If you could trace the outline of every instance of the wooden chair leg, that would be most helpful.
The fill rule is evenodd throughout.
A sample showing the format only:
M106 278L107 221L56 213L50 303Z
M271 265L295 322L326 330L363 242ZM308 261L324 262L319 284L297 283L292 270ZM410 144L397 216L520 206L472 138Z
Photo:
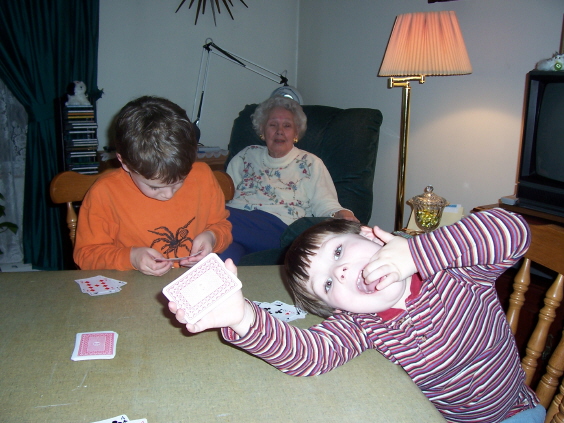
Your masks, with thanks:
M557 399L555 398L547 412L545 420L545 423L564 423L564 402L561 401L564 388L561 384L560 388L560 392L558 396L560 401L557 405L556 403Z
M514 336L517 331L519 316L522 307L525 301L525 294L529 288L530 280L530 273L531 259L524 258L521 266L517 274L514 279L513 290L509 300L509 307L506 316L512 332Z
M539 320L531 337L527 345L526 354L521 363L526 375L525 382L529 387L537 366L537 361L545 347L549 329L556 316L555 310L559 307L563 297L564 281L562 277L557 277L547 292L544 301L545 305L539 313Z
M560 378L564 372L564 338L560 340L560 341L557 347L552 354L550 359L547 365L546 372L539 382L537 387L536 392L543 406L547 409L553 398L559 383ZM554 398L558 397L558 405L563 394L560 393Z

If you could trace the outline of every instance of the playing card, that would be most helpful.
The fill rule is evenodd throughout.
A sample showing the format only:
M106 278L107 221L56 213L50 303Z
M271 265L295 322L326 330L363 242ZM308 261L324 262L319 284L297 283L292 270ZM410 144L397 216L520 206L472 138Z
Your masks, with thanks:
M303 319L307 314L306 312L298 307L277 300L273 303L265 302L260 302L254 301L258 306L273 316L279 319L287 322L292 321L298 319Z
M125 415L120 415L112 418L106 419L100 421L92 422L93 423L133 423L133 421L130 421L128 417Z
M203 251L201 250L188 256L183 257L171 258L155 258L155 261L158 262L164 262L168 261L173 262L178 262L188 258L191 257L195 256L201 253Z
M83 293L87 293L92 296L104 295L114 293L120 291L122 286L126 284L126 282L98 275L93 277L83 279L75 280Z
M188 270L183 275L164 287L163 292L168 299L176 303L179 309L185 309L185 319L190 323L194 323L242 287L241 282L225 266L222 260L215 254L211 253Z
M98 332L76 333L75 347L71 357L71 360L75 361L97 359L111 359L115 357L118 334L112 331L102 331Z
M108 283L108 278L100 275L94 277L76 280L80 287L83 293L87 293L90 295L102 295L117 292L118 288L109 284Z
M168 262L166 261L174 262L178 262L187 258L191 256L184 256L186 257L170 258L155 258L154 260L157 262Z
M148 423L147 419L143 419L129 420L129 418L125 415L120 415L115 417L107 419L101 421L93 422L91 423Z

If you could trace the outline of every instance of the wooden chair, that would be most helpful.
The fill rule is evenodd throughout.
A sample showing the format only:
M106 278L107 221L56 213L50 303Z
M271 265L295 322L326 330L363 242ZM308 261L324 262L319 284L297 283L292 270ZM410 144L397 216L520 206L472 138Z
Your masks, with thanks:
M233 181L230 176L226 172L218 170L214 170L213 173L217 180L225 196L225 200L226 202L234 198L235 189Z
M530 269L533 262L537 263L556 272L557 276L545 295L544 306L539 313L538 322L527 344L526 353L522 360L522 366L526 374L526 382L529 386L537 369L538 361L545 348L550 327L556 316L556 310L561 304L564 294L564 227L554 224L550 224L533 219L527 219L530 227L532 236L531 245L514 280L513 291L510 297L507 318L512 330L513 334L517 333L519 316L530 282ZM535 389L542 405L548 410L545 422L553 422L564 423L564 383L560 384L559 393L555 395L559 382L560 377L564 374L564 331L562 338L552 353L546 367L545 372Z
M98 174L86 175L71 171L62 172L56 175L52 180L50 184L50 197L54 204L67 204L67 215L66 219L69 230L69 235L74 248L76 235L77 215L74 204L82 201L87 191L98 178L100 176L114 169L110 169ZM233 198L235 190L233 182L227 173L217 170L212 172L218 181L227 201Z

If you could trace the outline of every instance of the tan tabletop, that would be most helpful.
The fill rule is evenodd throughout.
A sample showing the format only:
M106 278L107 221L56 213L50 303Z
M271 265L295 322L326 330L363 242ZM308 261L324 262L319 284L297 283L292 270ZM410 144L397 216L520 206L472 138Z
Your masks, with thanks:
M171 318L161 289L185 271L177 269L162 277L145 276L138 272L86 271L0 273L0 422L92 422L126 413L130 419L147 418L149 423L194 422L418 422L443 422L441 416L408 377L401 368L390 363L374 351L368 351L345 365L325 375L303 378L288 376L260 360L222 341L218 330L191 335ZM271 302L277 300L292 303L282 283L277 266L258 267L240 267L239 274L245 295L252 300ZM111 331L118 332L117 352L113 360L70 361L77 332ZM94 297L82 293L74 279L103 275L128 282L120 293ZM293 322L300 327L307 327L321 320L309 314L306 319Z

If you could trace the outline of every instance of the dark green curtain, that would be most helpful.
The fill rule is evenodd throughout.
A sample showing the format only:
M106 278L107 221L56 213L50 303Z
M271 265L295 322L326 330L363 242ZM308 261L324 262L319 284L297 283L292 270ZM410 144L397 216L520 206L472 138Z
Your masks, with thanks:
M61 170L60 141L56 132L55 111L57 99L64 95L68 84L75 80L84 81L91 101L97 100L101 94L97 87L97 66L99 19L99 0L0 0L0 77L26 110L29 118L27 141L23 226L24 260L40 270L62 270L69 259L63 251L63 236L66 226L59 209L49 201L49 181Z

